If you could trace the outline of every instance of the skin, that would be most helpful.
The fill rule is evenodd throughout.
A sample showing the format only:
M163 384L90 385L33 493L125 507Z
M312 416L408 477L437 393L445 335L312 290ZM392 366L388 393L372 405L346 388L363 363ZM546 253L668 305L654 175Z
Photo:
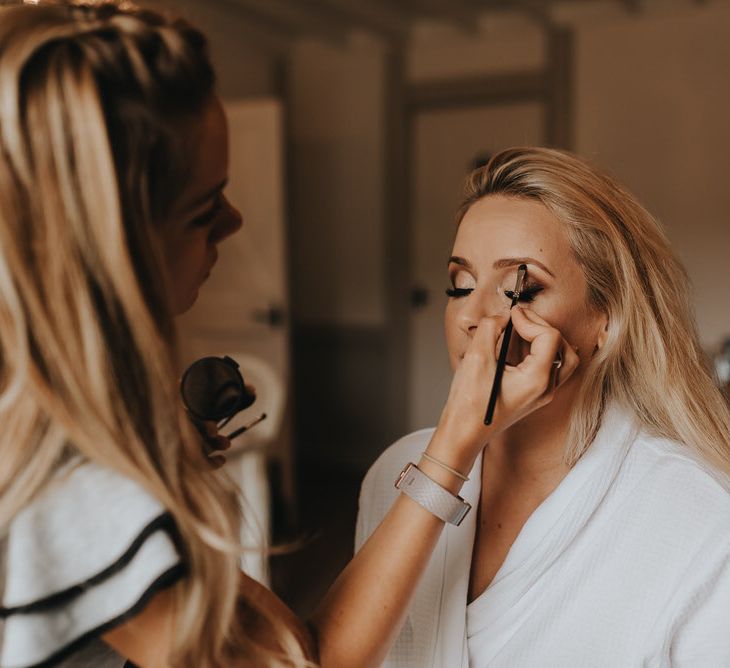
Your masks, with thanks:
M381 665L402 624L410 602L445 524L406 496L401 494L376 530L333 585L311 621L312 634L275 595L242 574L240 589L288 624L300 640L308 656L318 659L323 668L374 668ZM568 348L559 331L545 323L516 311L513 317L515 330L531 351L504 379L503 392L492 426L483 426L484 390L494 373L496 344L507 322L507 313L485 314L471 324L459 344L458 361L448 401L426 451L454 468L469 472L482 449L510 427L553 400L556 390L551 364L559 348ZM207 168L198 168L180 204L180 218L170 221L165 244L166 267L174 287L170 302L178 312L191 304L215 260L215 246L240 226L240 217L225 205L204 232L193 224L193 206L193 190L201 195L224 182L228 170L224 123L218 104L216 108L208 108L201 128L195 163L199 166L208 159ZM174 589L159 592L138 615L106 634L103 639L120 654L143 668L166 667L173 644ZM430 462L423 459L417 464L428 476L456 495L463 481ZM251 637L261 644L278 650L264 625L249 621ZM567 350L558 383L565 383L577 366L577 355ZM251 666L251 662L242 657L230 666Z
M196 158L192 163L192 170L187 185L169 217L161 226L161 235L164 263L171 288L171 307L174 314L181 314L190 308L197 298L199 289L210 274L218 258L217 246L242 227L242 215L226 198L223 192L228 180L228 126L223 109L218 99L213 99L204 112L200 126L194 134L191 149Z
M449 265L449 275L454 287L472 289L470 295L450 298L445 313L445 329L451 367L457 370L481 317L509 312L510 300L503 291L514 289L518 266L524 260L528 267L526 287L538 285L543 288L529 304L521 304L523 314L535 322L549 323L561 332L567 343L560 352L586 361L604 341L607 322L605 315L591 308L588 302L587 285L580 266L574 258L561 224L543 205L535 201L495 196L480 199L469 209L459 227ZM474 599L490 584L526 520L569 472L562 458L572 404L579 389L585 365L579 366L549 404L531 413L492 439L484 450L482 474L482 489L470 584L470 598ZM513 338L507 364L517 364L529 354L529 344L518 336ZM508 378L518 372L518 367L506 366L503 393L509 392Z

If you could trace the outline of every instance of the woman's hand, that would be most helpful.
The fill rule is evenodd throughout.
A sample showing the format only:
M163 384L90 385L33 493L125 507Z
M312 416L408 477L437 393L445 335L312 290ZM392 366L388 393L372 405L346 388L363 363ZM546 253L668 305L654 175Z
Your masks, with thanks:
M214 469L218 469L225 465L226 459L223 453L231 447L231 440L219 432L218 422L210 420L202 420L195 417L188 411L188 416L200 434L202 439L204 454L208 459ZM257 391L253 385L247 384L245 385L247 392L255 396Z
M401 627L409 604L444 526L443 522L405 495L400 495L379 525L332 587L313 619L319 642L320 662L323 668L374 668L381 665ZM529 355L515 367L505 369L493 424L485 427L484 419L495 370L499 339L508 321L506 316L486 318L479 323L454 376L449 396L436 431L428 447L429 454L458 471L469 473L478 454L491 437L551 400L556 386L565 382L578 365L578 357L559 332L534 313L515 308L512 313L514 331L530 345ZM464 480L431 461L423 459L418 465L427 475L454 494L458 494ZM554 363L560 350L562 362L557 378Z
M452 380L450 392L436 431L428 448L430 454L460 471L469 472L476 458L490 438L551 401L557 388L569 378L578 366L579 359L575 351L560 332L531 310L516 306L511 311L514 332L530 344L529 354L517 365L505 367L493 421L489 427L483 424L488 399L495 373L498 344L508 321L507 315L483 318L479 323Z
M219 433L216 421L204 421L195 423L201 435L203 441L204 453L215 470L225 465L226 461L224 453L231 445L231 441L225 436Z

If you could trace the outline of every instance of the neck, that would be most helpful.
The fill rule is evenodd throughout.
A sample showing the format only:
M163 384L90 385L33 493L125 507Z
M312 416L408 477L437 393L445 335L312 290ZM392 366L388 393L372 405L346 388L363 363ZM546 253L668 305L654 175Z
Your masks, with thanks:
M564 454L573 397L569 387L563 386L551 403L535 411L494 438L485 448L483 467L484 483L500 487L507 485L512 487L524 483L537 490L542 487L553 489L568 472L569 468L564 462Z

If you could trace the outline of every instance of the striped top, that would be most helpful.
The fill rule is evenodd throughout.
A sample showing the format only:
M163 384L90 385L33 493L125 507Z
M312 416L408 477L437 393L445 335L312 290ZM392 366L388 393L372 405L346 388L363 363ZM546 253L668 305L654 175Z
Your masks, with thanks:
M134 482L114 472L90 463L76 461L60 470L49 487L15 518L3 542L2 557L3 593L0 611L0 668L23 668L53 666L81 668L122 668L126 661L101 641L100 636L139 612L156 592L176 582L184 573L174 522L159 502Z

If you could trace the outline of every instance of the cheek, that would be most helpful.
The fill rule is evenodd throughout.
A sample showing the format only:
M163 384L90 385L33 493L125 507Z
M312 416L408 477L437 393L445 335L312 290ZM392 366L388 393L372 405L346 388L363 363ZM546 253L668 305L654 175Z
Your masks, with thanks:
M461 332L457 324L457 308L453 301L449 301L445 309L444 316L444 328L448 354L453 368L458 361L458 355L460 354L461 336Z
M535 310L553 326L560 331L564 338L571 346L578 347L578 353L582 360L592 355L597 339L596 334L598 315L584 303L578 303L562 304L552 309Z

